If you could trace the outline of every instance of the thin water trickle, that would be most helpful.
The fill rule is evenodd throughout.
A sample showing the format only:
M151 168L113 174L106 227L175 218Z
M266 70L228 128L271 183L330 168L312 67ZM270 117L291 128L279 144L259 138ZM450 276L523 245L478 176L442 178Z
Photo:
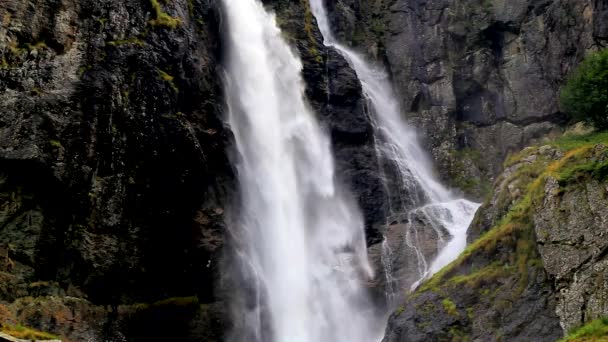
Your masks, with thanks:
M242 342L308 342L331 341L368 342L376 340L378 335L372 307L363 283L373 276L367 258L362 216L353 201L335 183L334 165L328 138L320 128L304 98L304 88L301 76L302 64L283 39L273 14L267 12L259 0L223 0L226 18L227 52L225 87L229 112L228 121L235 137L238 154L237 167L240 192L239 205L233 210L236 217L230 228L234 250L231 267L236 276L231 294L234 328L228 340Z
M430 160L420 144L415 131L403 118L401 109L385 70L375 68L358 54L336 41L332 33L323 0L310 0L311 9L316 18L325 41L325 45L333 47L343 55L355 71L362 85L363 91L369 101L379 157L389 161L399 172L401 185L397 191L401 192L398 196L407 196L408 206L390 209L392 213L406 213L408 220L404 237L406 245L412 249L417 257L419 280L410 285L415 286L421 281L438 271L456 258L466 248L466 232L480 204L457 197L435 178ZM449 241L439 241L439 254L432 260L426 260L418 242L418 230L412 227L415 216L423 215L429 223L425 229L435 229L439 240L443 238L439 228L445 229L449 234ZM385 274L387 282L387 299L389 303L394 296L395 279L389 274ZM384 271L389 272L394 268L389 264L391 259L389 253L383 253Z

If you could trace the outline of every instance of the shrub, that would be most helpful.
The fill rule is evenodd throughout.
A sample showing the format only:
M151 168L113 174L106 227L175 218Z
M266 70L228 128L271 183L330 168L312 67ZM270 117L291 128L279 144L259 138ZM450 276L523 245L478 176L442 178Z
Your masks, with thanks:
M586 121L593 124L599 129L608 129L608 48L590 55L585 59L569 78L560 95L560 100L563 110L570 115L573 119Z
M567 337L566 337L558 342L572 342L595 341L599 342L608 340L608 317L604 317L590 322L585 325L570 332Z

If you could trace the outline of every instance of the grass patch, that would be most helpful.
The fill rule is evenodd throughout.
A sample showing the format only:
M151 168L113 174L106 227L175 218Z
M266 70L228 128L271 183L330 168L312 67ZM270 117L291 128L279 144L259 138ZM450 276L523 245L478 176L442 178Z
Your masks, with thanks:
M452 285L465 285L470 288L479 288L485 283L489 282L493 282L497 279L506 275L507 272L510 271L510 266L505 264L501 262L495 262L469 274L462 275L458 275L451 278L447 281Z
M492 228L467 247L458 258L420 286L416 293L427 291L442 292L442 286L453 286L464 284L472 288L478 287L487 280L494 280L511 275L517 275L518 282L515 293L522 293L528 284L528 268L541 265L535 246L535 239L533 225L533 208L541 204L545 195L544 190L547 179L551 177L561 182L565 182L582 177L594 177L604 179L608 176L608 161L598 161L605 159L595 155L595 145L608 140L608 133L602 132L583 136L558 138L552 145L567 150L561 159L554 161L539 155L535 160L525 164L514 172L507 183L514 184L518 191L512 205L506 206L512 201L500 201L505 203L506 213ZM497 262L482 267L481 269L463 274L458 274L461 266L469 263L470 259L476 255L484 254L488 257L496 253L497 248L512 248L510 259ZM513 157L507 164L515 165L523 159L536 153L537 148L528 148ZM501 189L500 193L510 197L508 189Z
M20 339L33 340L55 340L60 338L55 335L45 332L43 332L18 324L16 325L2 325L2 332L12 336Z
M603 317L605 318L598 319L588 323L585 325L570 332L565 338L560 340L559 342L602 342L608 341L608 317Z
M608 131L603 131L594 133L582 135L567 135L559 138L551 143L550 144L559 148L563 150L570 150L584 146L589 145L596 145L601 143L608 144Z

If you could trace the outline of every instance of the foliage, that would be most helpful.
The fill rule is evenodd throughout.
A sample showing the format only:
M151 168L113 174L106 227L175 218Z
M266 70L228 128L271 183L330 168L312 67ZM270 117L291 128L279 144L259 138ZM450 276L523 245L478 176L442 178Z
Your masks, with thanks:
M63 147L60 141L58 140L50 140L49 143L52 147L57 148L63 148Z
M528 284L528 266L535 266L540 262L536 250L532 216L534 208L542 203L546 180L551 177L559 181L562 186L582 177L601 179L608 177L608 164L603 157L604 153L602 149L596 149L596 145L603 142L608 144L608 136L605 132L588 135L564 137L550 144L562 150L564 154L559 160L553 160L540 154L537 147L528 148L517 154L511 156L506 165L520 165L518 169L510 175L510 181L504 182L515 187L509 191L502 189L498 193L509 197L512 191L518 194L515 198L500 200L499 194L499 202L504 202L507 209L506 214L487 232L468 246L456 260L437 273L417 290L415 295L425 291L441 292L446 287L458 287L463 284L470 288L478 288L490 283L495 283L501 278L516 274L518 281L515 293L521 293ZM496 260L492 263L479 268L467 269L462 273L462 265L471 264L471 258L482 254L488 256L495 255L498 248L511 248L516 259L506 263ZM528 161L522 161L533 154L537 157Z
M12 336L20 339L35 340L55 340L60 338L55 335L48 333L35 330L24 326L19 324L15 325L6 325L2 324L2 332Z
M133 38L130 38L119 40L108 41L108 45L114 46L131 45L136 45L141 47L145 45L145 42L137 38L131 37Z
M582 120L592 123L599 129L608 129L608 48L599 52L589 55L580 65L569 78L566 85L561 92L560 101L563 109L575 119Z
M582 135L570 135L564 136L558 139L550 144L553 145L563 150L571 150L580 147L590 145L594 145L602 143L608 145L608 131L600 132Z
M456 305L453 301L448 298L442 300L442 304L446 312L450 315L454 316L458 316L459 314Z
M162 10L160 3L156 0L149 0L155 12L155 19L149 21L152 26L158 26L170 28L175 28L181 25L181 20L177 18L172 17Z
M588 323L585 325L570 332L564 339L560 340L560 342L604 342L608 341L608 317L603 317L605 318L598 319Z
M160 69L157 69L159 76L162 80L166 81L177 94L180 91L174 82L174 76L172 76L166 72Z

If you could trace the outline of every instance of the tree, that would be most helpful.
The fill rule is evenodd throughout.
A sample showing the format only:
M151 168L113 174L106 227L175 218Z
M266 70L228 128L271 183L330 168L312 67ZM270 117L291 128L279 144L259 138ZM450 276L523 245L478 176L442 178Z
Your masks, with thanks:
M603 50L589 55L572 74L563 88L560 95L560 101L563 110L576 120L582 120L591 123L598 129L608 129L608 49Z

